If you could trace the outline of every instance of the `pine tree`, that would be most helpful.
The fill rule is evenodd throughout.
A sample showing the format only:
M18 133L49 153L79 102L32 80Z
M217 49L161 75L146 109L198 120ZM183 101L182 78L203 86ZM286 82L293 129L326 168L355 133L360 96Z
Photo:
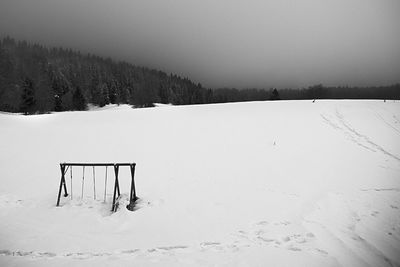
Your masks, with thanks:
M36 104L35 93L33 82L30 78L25 78L23 81L22 86L22 90L20 110L22 112L26 115L30 114L33 112L35 104Z
M117 103L119 99L118 100L117 89L116 87L113 83L110 87L109 85L108 98L111 104L115 104Z
M73 94L72 100L73 104L73 109L76 110L86 110L86 101L81 91L80 87L77 87Z
M102 83L99 87L99 100L98 104L100 107L104 107L106 105L110 103L109 97L108 88L106 83Z
M271 94L270 99L271 100L280 100L280 98L279 93L277 89L274 89Z
M54 109L56 111L62 111L63 109L62 105L62 101L61 96L60 96L57 94L55 94L54 97L55 104Z

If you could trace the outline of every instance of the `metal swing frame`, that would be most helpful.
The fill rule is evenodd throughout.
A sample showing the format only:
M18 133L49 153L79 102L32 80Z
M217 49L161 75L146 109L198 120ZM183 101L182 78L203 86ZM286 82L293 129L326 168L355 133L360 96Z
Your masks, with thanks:
M135 170L136 163L60 163L61 177L58 195L57 202L56 206L59 206L60 202L61 194L63 187L64 189L64 197L67 197L68 195L65 176L67 172L68 168L72 168L74 166L79 166L83 167L88 166L94 167L99 166L105 166L103 167L113 166L114 168L115 178L113 196L113 200L111 212L115 212L117 209L117 202L116 204L117 195L120 196L120 191L118 175L119 173L119 167L124 166L129 166L131 173L131 184L129 204L127 205L127 209L133 211L135 204L135 202L138 198L136 194L135 182L134 178Z

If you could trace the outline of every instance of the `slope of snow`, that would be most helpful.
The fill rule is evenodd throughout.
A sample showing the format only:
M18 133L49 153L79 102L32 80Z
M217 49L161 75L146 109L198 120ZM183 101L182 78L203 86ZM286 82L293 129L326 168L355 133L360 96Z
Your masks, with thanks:
M67 112L32 116L0 115L0 266L101 266L134 264L141 266L400 266L400 103L391 101L280 101L188 106L164 106L160 108L134 109L123 105L83 112ZM72 197L62 197L61 207L55 207L60 177L59 162L137 162L136 187L140 199L134 212L122 208L114 214L110 213L112 193L113 174L110 168L105 192L105 168L95 168L96 201L94 195L92 168L85 168L84 194L81 198L83 168L73 168ZM120 168L121 192L125 194L129 191L129 169ZM71 177L67 172L67 188L71 191Z

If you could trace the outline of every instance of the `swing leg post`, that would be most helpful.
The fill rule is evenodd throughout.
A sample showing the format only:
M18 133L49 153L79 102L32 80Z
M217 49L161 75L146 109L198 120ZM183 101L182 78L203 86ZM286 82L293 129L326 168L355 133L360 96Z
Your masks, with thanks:
M56 206L59 206L60 200L61 195L62 187L64 187L65 194L64 195L65 197L68 196L66 188L65 179L65 166L64 164L60 164L61 176L60 184L59 189L58 195L57 202Z
M120 195L119 188L118 175L119 167L118 165L114 165L115 177L114 191L113 196L112 212L116 211L116 199L117 189L118 191L118 196Z
M131 211L133 211L134 210L135 202L137 199L135 187L134 177L135 171L135 164L131 164L133 165L130 165L131 175L131 187L130 198L130 202L128 206L127 204L127 209Z
M72 165L70 168L70 180L71 178L70 185L70 189L71 201L73 199L73 195L72 184Z
M64 197L67 197L68 196L66 184L65 179L65 174L62 176L64 176L63 181L64 193Z
M118 197L120 196L120 190L119 183L119 179L117 179L116 184L117 189Z

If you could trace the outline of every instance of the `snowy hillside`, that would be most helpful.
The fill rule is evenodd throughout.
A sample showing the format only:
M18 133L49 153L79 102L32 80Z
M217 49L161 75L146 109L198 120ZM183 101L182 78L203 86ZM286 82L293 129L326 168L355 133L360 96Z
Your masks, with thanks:
M280 101L190 106L167 106L145 109L133 109L127 106L115 106L84 112L68 112L30 116L0 113L0 266L123 266L129 264L136 266L400 266L400 101ZM73 168L72 197L61 198L61 207L55 207L60 177L59 162L136 162L136 187L140 199L134 212L122 208L111 215L113 173L109 168L105 204L104 199L105 168L96 168L96 200L93 199L93 180L91 168L86 169L83 200L81 194L82 168ZM129 191L129 169L120 168L121 194ZM68 171L66 183L70 191L71 179Z

